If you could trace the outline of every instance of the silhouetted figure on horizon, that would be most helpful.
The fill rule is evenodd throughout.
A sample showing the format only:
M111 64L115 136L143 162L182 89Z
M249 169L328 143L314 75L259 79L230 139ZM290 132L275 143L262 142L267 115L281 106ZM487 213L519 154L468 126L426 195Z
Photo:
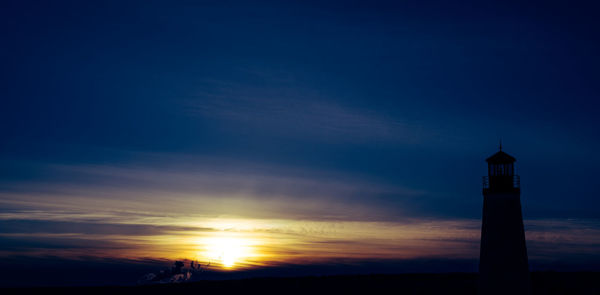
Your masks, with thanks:
M500 143L500 151L485 160L488 164L488 176L484 177L483 188L484 199L483 208L479 271L479 294L483 295L496 294L506 294L510 295L531 294L531 286L520 199L520 177L514 173L514 166L515 158L503 152Z

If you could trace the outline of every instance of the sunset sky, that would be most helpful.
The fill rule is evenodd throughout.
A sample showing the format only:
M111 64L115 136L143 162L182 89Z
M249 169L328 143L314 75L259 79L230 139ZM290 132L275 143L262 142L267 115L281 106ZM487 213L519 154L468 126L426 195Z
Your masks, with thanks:
M481 178L487 171L484 159L497 151L500 138L506 152L517 158L517 173L521 176L522 202L530 264L533 270L600 270L600 201L598 181L600 127L600 22L593 7L582 3L447 1L1 1L0 6L1 55L0 80L0 263L18 270L63 269L70 265L86 264L108 270L130 268L142 274L177 260L194 260L223 275L263 276L280 272L296 274L335 273L477 271L482 205ZM134 282L138 276L113 278L106 275L93 283ZM0 284L10 284L15 273L0 271ZM36 277L22 284L49 283L51 279Z

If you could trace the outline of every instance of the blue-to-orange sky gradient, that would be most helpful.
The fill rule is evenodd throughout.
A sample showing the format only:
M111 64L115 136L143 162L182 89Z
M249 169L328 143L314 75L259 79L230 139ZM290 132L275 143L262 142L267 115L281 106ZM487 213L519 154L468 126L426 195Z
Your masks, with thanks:
M600 201L598 188L600 105L600 24L590 3L505 1L4 1L0 3L1 54L0 81L0 262L4 265L0 284L34 285L54 283L50 271L73 271L83 264L93 278L63 276L59 284L135 283L137 275L180 260L195 260L222 276L306 275L325 273L416 272L477 271L482 201L481 178L487 171L484 159L496 151L501 138L506 152L517 158L530 264L533 270L600 270ZM14 279L37 267L46 271L20 281Z

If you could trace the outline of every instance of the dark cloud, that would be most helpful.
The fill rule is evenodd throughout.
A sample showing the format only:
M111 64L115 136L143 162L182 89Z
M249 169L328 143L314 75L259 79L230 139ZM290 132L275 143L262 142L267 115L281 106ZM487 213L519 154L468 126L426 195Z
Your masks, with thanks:
M159 235L177 231L211 231L214 229L193 227L154 225L134 224L87 223L83 222L51 221L52 220L3 220L0 224L0 234L13 234L17 233L24 234L85 234L106 235L111 234L116 235L139 236L150 235Z
M0 237L0 240L2 255L13 254L36 254L36 251L41 250L47 250L54 251L58 250L59 254L63 250L74 249L83 250L80 252L96 253L95 250L118 250L126 248L130 248L121 243L113 241L92 239L82 237L48 236L39 235L31 236L25 236L21 235L16 237L8 237L4 236Z

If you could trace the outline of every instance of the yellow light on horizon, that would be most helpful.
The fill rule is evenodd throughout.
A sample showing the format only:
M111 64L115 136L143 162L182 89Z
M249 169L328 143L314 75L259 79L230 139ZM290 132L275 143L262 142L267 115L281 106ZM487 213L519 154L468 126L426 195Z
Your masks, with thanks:
M222 237L209 237L200 239L198 242L203 251L199 254L211 263L216 262L226 269L232 269L237 267L241 264L246 264L248 259L255 255L253 247L253 242L249 239L240 237L228 236Z

